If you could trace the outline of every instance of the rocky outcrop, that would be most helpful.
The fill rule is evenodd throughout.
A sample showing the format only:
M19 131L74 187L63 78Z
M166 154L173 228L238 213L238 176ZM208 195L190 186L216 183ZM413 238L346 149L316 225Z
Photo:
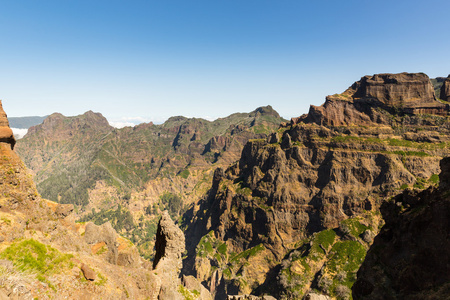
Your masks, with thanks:
M8 121L7 116L2 106L2 102L0 100L0 142L6 143L10 145L13 150L16 142L12 131L9 126L9 122Z
M450 101L450 74L443 82L440 92L440 99L446 101Z
M113 264L117 264L118 256L118 251L117 234L115 230L114 230L109 222L103 224L99 226L91 222L86 224L85 235L85 240L88 244L92 245L96 244L103 243L107 246L108 250L107 257L107 261Z
M153 262L153 269L163 268L166 265L170 265L172 269L179 271L182 266L182 254L185 250L185 240L183 232L175 225L167 211L164 211L159 222L157 232L155 246L155 258Z
M308 123L313 122L317 124L329 126L366 125L390 125L390 120L387 115L379 111L379 109L385 110L391 113L411 114L414 115L422 114L447 115L449 110L449 106L436 100L433 87L428 76L422 73L401 73L397 74L376 74L372 76L363 76L360 81L356 82L343 93L327 96L325 104L321 106L311 106L308 115L293 119L290 123L295 124L302 122Z
M196 296L203 300L212 299L210 294L198 281L195 277L189 276L184 276L182 283L179 277L180 271L182 267L182 255L185 250L185 238L183 232L175 225L167 211L164 211L158 224L155 246L155 258L153 262L153 267L155 271L161 279L161 286L159 295L159 299L182 299L186 293L190 293L190 290L199 292L201 294Z
M365 99L378 102L387 107L417 107L437 104L435 99L434 90L429 78L426 74L420 73L400 73L398 74L376 74L372 76L363 76L360 81L353 84L343 95L349 95L353 99Z
M384 203L381 210L386 223L375 239L373 244L368 252L364 262L358 272L357 280L353 287L353 299L448 299L450 295L450 254L447 250L450 246L450 196L448 190L448 183L450 179L450 158L446 158L441 161L440 188L433 187L418 194L407 190L392 201Z
M153 268L161 277L161 286L159 296L160 299L182 299L182 297L178 290L180 285L179 273L182 266L182 254L185 249L184 233L173 223L167 211L164 211L159 222L157 232L155 246L155 258L153 262Z

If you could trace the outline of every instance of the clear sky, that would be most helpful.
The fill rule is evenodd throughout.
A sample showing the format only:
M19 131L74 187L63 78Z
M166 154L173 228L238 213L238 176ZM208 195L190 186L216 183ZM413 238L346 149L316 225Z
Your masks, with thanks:
M378 0L339 1L261 0L182 0L135 1L63 0L0 0L0 96L8 116L48 115L56 111L68 116L80 114L88 110L100 112L112 121L130 121L143 120L160 122L173 115L210 118L223 117L235 112L249 112L257 107L270 104L285 118L295 117L307 112L310 104L321 105L327 95L341 92L364 75L377 73L424 72L431 77L446 76L450 73L450 34L448 30L448 15L450 11L450 1Z

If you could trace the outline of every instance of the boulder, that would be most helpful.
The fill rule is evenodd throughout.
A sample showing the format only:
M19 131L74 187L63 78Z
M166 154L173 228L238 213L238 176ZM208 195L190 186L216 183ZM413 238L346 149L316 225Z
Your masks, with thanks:
M83 274L86 279L86 280L93 281L96 279L96 275L94 271L89 267L86 264L82 263L80 268Z

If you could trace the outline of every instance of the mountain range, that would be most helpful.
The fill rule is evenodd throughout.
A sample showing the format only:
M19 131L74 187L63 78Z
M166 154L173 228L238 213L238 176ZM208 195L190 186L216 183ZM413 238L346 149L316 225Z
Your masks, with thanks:
M72 118L53 113L41 124L30 128L28 134L13 147L33 174L38 189L26 193L37 199L47 198L55 202L34 202L74 219L80 223L70 223L78 235L90 233L82 242L93 245L84 257L94 268L101 269L90 257L105 246L102 258L112 265L117 264L117 250L108 233L116 232L129 238L130 242L121 257L130 267L151 270L137 253L154 261L148 282L159 282L159 288L146 290L163 299L226 299L238 294L241 299L326 299L330 297L337 299L420 299L425 295L444 297L450 295L445 284L448 272L448 257L438 249L448 236L444 212L439 213L439 207L445 208L448 201L448 161L442 159L449 155L450 131L449 121L450 77L431 80L422 72L364 76L342 93L328 96L323 106L311 106L309 113L289 121L284 120L269 106L244 114L236 114L212 122L194 118L174 117L159 126L149 123L121 129L112 128L102 115L90 112ZM40 219L29 212L31 216L26 226L21 234L77 255L76 248L63 248L56 232L36 226L29 228L28 223L48 225L55 217ZM143 298L130 280L120 291L122 296L132 290L136 298ZM109 237L91 239L90 229ZM184 230L184 236L170 222L171 217ZM6 207L10 212L17 209L12 199ZM5 169L6 176L23 173ZM161 278L158 268L171 271ZM46 276L55 291L61 288ZM428 267L425 253L433 255ZM179 283L177 269L182 273L183 282ZM16 259L7 257L17 269ZM437 229L427 231L426 223ZM432 275L431 268L436 268L438 275ZM13 238L9 238L8 245L13 246ZM0 252L6 258L4 246ZM376 249L387 249L386 254ZM88 292L97 295L94 288Z

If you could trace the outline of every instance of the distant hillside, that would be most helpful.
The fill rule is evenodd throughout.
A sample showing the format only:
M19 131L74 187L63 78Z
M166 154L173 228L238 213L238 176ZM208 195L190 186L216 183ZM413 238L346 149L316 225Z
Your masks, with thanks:
M243 147L250 139L264 138L279 127L284 120L271 106L259 108L249 113L236 113L212 122L202 119L178 116L169 118L165 123L158 125L147 123L120 129L111 127L101 114L90 112L74 117L66 117L60 114L52 114L40 125L32 127L27 135L17 142L16 150L29 169L33 170L38 190L45 197L57 202L76 204L79 216L85 221L92 220L99 224L109 220L115 228L141 247L141 253L151 253L152 245L144 244L151 241L156 231L156 214L167 208L175 219L183 211L186 204L194 202L204 195L211 181L213 170L219 166L225 167L239 158Z
M31 128L29 127L34 126L42 123L48 116L42 116L44 117L38 116L30 116L26 117L10 117L8 118L9 122L11 128L26 129Z

